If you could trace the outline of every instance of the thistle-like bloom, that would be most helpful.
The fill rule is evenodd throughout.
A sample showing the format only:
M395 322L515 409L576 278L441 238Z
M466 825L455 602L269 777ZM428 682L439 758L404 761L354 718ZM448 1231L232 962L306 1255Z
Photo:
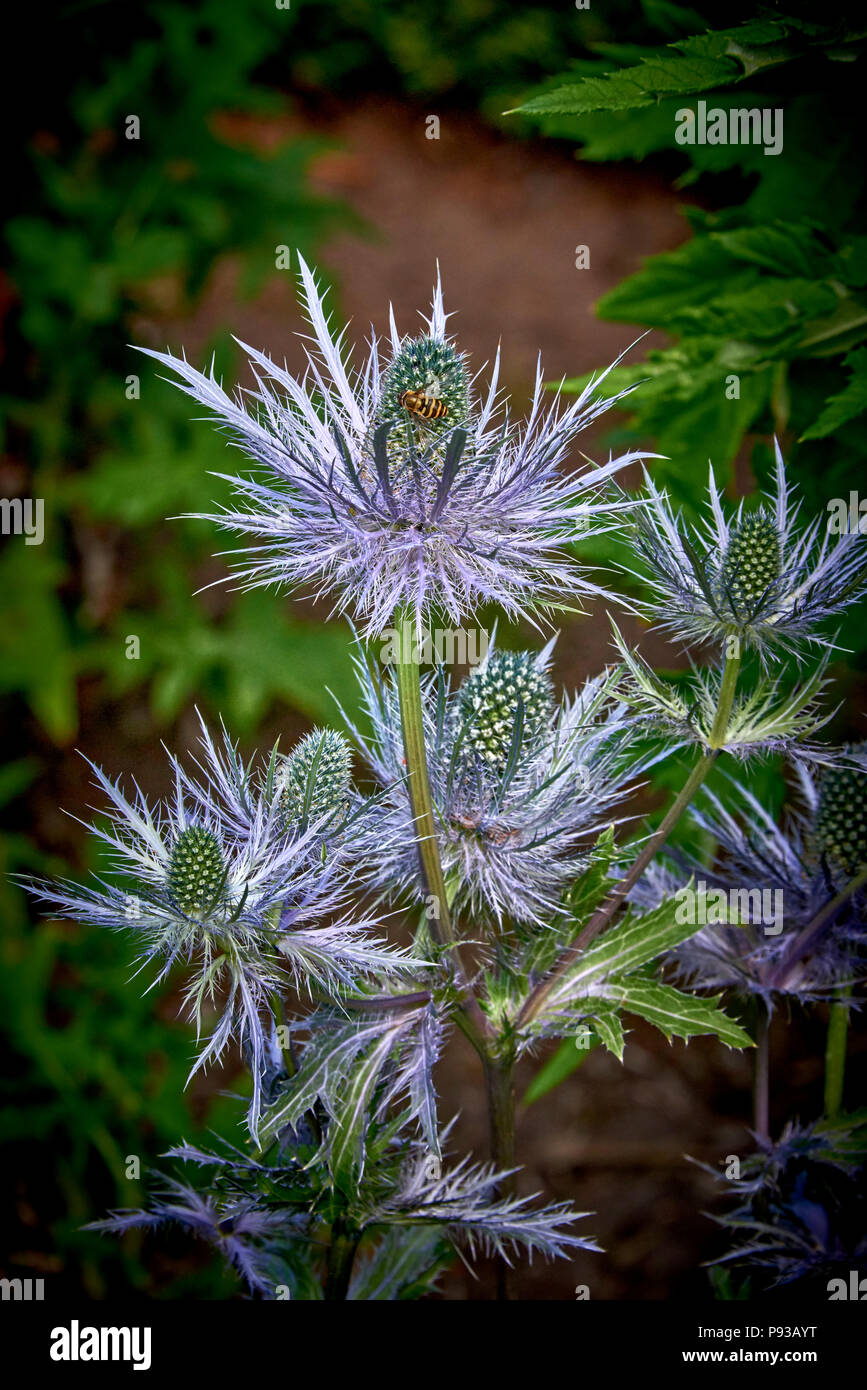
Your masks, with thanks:
M276 772L275 793L289 825L308 825L311 821L340 824L345 819L351 802L352 750L344 736L335 730L317 728L303 739L288 757L281 760Z
M703 795L711 810L693 808L690 815L717 846L714 866L709 870L687 859L678 866L657 864L653 873L640 885L635 896L646 903L676 897L691 877L702 895L693 899L706 923L677 949L674 959L679 970L693 985L713 990L723 988L761 997L770 1008L783 995L805 1001L831 997L863 974L867 941L864 889L845 895L857 873L867 865L867 773L846 765L828 766L814 777L801 763L797 769L803 804L789 810L780 826L747 789L741 789L736 815L708 790Z
M635 511L637 546L647 565L643 577L652 589L651 609L660 626L688 644L710 642L719 644L734 635L765 660L782 652L826 642L816 628L863 595L867 586L867 548L858 530L848 530L831 542L827 518L817 518L805 526L799 524L800 503L792 501L781 452L776 444L775 493L766 497L757 511L745 512L743 503L727 518L711 466L708 513L700 526L692 529L672 510L667 497L647 478L648 505Z
M218 1022L202 1048L191 1073L219 1058L233 1039L248 1055L254 1084L248 1122L255 1133L261 1106L261 1085L267 1062L267 1036L273 1021L271 1000L289 985L337 994L369 977L403 966L405 957L371 936L369 920L352 920L346 910L348 888L339 853L322 858L321 821L300 828L288 823L281 794L267 794L275 760L262 784L226 737L220 748L203 727L201 780L193 779L170 754L174 794L153 811L137 786L131 799L96 766L96 782L109 800L108 824L91 829L110 849L122 883L37 883L29 886L54 910L89 924L134 931L142 940L142 959L161 962L157 982L177 963L195 964L185 988L185 1002L200 1032L208 1006L220 1007Z
M588 681L576 697L556 703L548 670L553 642L540 653L516 653L490 648L483 663L453 692L442 668L423 682L425 737L439 848L446 881L455 885L455 909L490 920L541 923L556 910L565 886L580 870L592 841L611 820L611 811L648 764L625 754L635 727L616 697L617 676L609 672ZM367 737L354 730L360 749L384 792L364 822L374 841L392 846L374 858L379 887L420 891L417 839L408 796L399 707L395 688L362 660L358 668L371 735Z
M245 345L259 388L227 395L213 374L201 374L182 357L147 351L175 374L182 389L214 414L236 445L260 468L260 476L230 478L243 505L212 518L222 527L257 537L237 571L244 587L304 585L335 598L335 609L350 612L370 637L383 633L397 608L413 610L420 630L434 608L456 623L483 602L497 603L513 617L603 591L581 575L565 544L609 529L632 504L622 498L603 499L610 477L644 454L630 453L579 474L558 471L576 435L625 393L604 400L595 393L606 371L567 407L547 405L540 365L527 422L515 426L499 399L497 358L488 390L477 397L465 360L449 337L439 282L422 337L400 337L393 316L384 353L373 331L367 360L358 371L344 363L344 332L333 338L314 278L301 260L302 295L314 334L307 373L298 381L268 357Z

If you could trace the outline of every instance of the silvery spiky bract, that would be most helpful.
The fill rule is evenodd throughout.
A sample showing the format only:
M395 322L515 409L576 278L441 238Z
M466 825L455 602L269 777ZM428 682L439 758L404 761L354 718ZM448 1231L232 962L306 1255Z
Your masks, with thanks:
M473 1164L467 1156L444 1173L432 1169L423 1151L416 1149L405 1163L395 1188L366 1214L371 1225L440 1223L454 1241L466 1246L471 1254L501 1255L509 1264L515 1252L540 1253L547 1258L563 1258L576 1249L600 1250L593 1238L578 1236L568 1228L589 1213L577 1212L566 1202L534 1206L532 1196L497 1196L497 1186L507 1173L499 1172L489 1164Z
M712 749L727 752L742 760L768 753L797 752L806 757L817 753L811 740L827 723L833 711L823 709L821 699L827 684L828 652L795 684L759 673L749 684L741 680L723 732L715 738L717 714L720 705L723 676L722 670L694 668L677 682L656 673L637 651L630 650L615 626L615 642L623 663L623 677L619 688L620 698L637 714L646 729L679 743L696 744L705 751Z
M257 538L237 570L243 585L307 586L319 594L334 595L336 608L349 612L370 637L383 632L398 607L412 610L421 629L434 609L457 624L481 602L495 602L513 616L603 591L583 576L564 545L609 528L632 504L626 499L606 499L605 487L613 475L644 454L632 453L578 473L559 471L575 436L613 403L596 394L605 372L568 406L546 402L540 366L527 421L517 426L500 400L497 357L487 391L479 395L448 333L439 281L421 338L400 336L393 317L385 350L372 332L368 358L358 370L345 365L343 333L333 336L312 274L301 260L302 296L314 335L307 372L300 381L259 351L246 347L258 388L228 395L212 373L201 373L180 356L149 352L178 378L182 389L209 410L258 469L257 475L232 478L241 506L213 517L219 525ZM423 419L399 400L407 389L441 400L447 412L441 419Z
M719 1171L699 1164L722 1184L735 1205L716 1220L733 1234L734 1247L714 1264L731 1265L738 1275L747 1277L749 1294L799 1283L799 1292L814 1294L827 1302L837 1280L838 1297L850 1298L853 1272L857 1284L867 1271L867 1226L863 1199L867 1136L862 1113L803 1125L789 1123L777 1142L764 1141L757 1152L741 1159L740 1177L722 1179Z
M154 1194L147 1209L122 1209L111 1212L107 1218L91 1223L86 1229L121 1234L128 1230L145 1230L176 1226L209 1243L244 1280L250 1292L272 1298L278 1285L285 1284L289 1276L286 1264L287 1250L304 1235L305 1218L287 1209L266 1209L252 1197L199 1191L187 1183L163 1175L162 1189Z
M290 984L306 991L313 985L329 994L354 986L370 972L379 975L402 966L405 957L372 936L368 919L353 919L347 910L347 883L336 855L323 859L316 825L288 834L280 798L260 795L251 766L244 766L227 736L219 747L203 725L201 778L195 779L170 754L173 794L153 810L137 786L129 800L119 785L92 764L97 784L109 800L107 827L97 823L91 829L110 848L121 882L32 884L33 891L54 910L86 923L134 932L142 942L142 959L160 962L157 979L162 980L177 962L192 966L183 995L199 1030L211 1005L219 1008L218 1022L201 1050L192 1072L219 1058L233 1039L249 1054L253 1089L249 1118L252 1129L258 1123L272 996Z
M740 993L760 996L771 1007L776 997L789 996L805 1001L829 997L864 974L866 936L864 891L842 902L830 917L824 913L853 876L840 865L828 862L820 833L823 784L835 785L841 769L831 766L813 776L802 763L796 767L802 804L790 807L780 825L748 789L740 789L733 811L707 790L703 793L706 808L692 807L691 817L717 846L715 862L709 869L685 857L679 868L658 864L632 896L646 903L673 897L690 879L708 890L703 911L710 919L677 949L674 958L680 972L695 986L711 989L730 988ZM850 802L862 811L867 805L867 773L844 768L845 776L861 780L849 790Z
M707 642L721 643L733 635L766 658L824 640L816 629L864 594L867 583L867 553L858 530L848 530L832 540L826 515L801 524L801 504L792 500L780 448L776 445L775 489L755 512L746 512L742 504L729 516L710 468L708 514L695 528L673 512L667 496L647 477L647 505L635 511L635 539L645 563L644 577L652 591L651 609L659 625L688 644Z
M556 911L565 884L577 873L598 830L611 823L613 810L646 764L626 752L634 728L625 709L617 700L615 673L589 680L573 698L554 703L547 673L553 642L540 653L505 653L491 646L483 663L454 691L442 668L424 679L425 737L439 848L446 880L455 886L455 911L496 921L544 922ZM361 752L385 791L364 822L372 837L391 846L374 857L371 866L378 885L419 890L417 840L407 792L399 706L395 686L365 661L358 663L370 734L356 734Z

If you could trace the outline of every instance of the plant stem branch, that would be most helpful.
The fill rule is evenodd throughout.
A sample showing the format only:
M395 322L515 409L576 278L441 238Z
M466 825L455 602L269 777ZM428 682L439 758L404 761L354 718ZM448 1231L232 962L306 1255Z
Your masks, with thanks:
M834 1119L842 1108L845 1074L849 1012L850 1007L848 998L844 998L831 1003L825 1057L824 1109L827 1119Z
M754 1064L754 1130L760 1139L770 1140L770 1085L769 1052L770 1016L767 1010L761 1008L756 1038L756 1050Z
M438 847L425 744L420 669L415 653L414 626L413 619L402 612L396 615L400 655L396 671L409 793L416 831L422 874L428 894L435 900L436 912L428 911L427 918L431 935L451 956L451 965L463 994L457 1020L459 1025L484 1060L487 1054L487 1022L464 972L455 935Z
M498 1058L490 1056L483 1061L487 1096L491 1160L497 1170L515 1169L515 1112L514 1057ZM512 1297L509 1282L510 1269L506 1260L498 1256L497 1263L497 1301L507 1301ZM516 1188L516 1173L510 1172L498 1185L498 1192L501 1197L513 1195Z
M728 655L725 661L717 708L708 741L710 749L719 751L725 746L742 658L738 655Z
M649 837L639 855L602 905L591 917L577 938L562 954L548 977L537 985L524 1004L518 1019L518 1027L525 1026L538 1014L553 986L572 965L582 952L611 922L615 914L656 854L665 844L671 832L705 780L725 745L741 662L741 656L726 656L717 708L708 741L708 750L698 761L655 832Z
M347 1226L339 1216L332 1225L331 1236L326 1263L326 1274L324 1296L327 1301L345 1301L349 1288L355 1256L360 1239L360 1232Z
M666 842L669 835L715 763L719 750L703 756L695 766L686 782L653 835L649 837L640 853L601 907L593 914L573 944L563 952L551 974L536 987L527 1000L518 1019L518 1027L525 1025L539 1012L550 990L563 973L568 970L581 953L609 923L653 858Z

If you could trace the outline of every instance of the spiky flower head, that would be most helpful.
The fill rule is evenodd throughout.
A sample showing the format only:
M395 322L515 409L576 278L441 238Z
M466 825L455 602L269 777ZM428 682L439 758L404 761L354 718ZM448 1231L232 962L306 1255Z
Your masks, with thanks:
M339 817L348 810L352 768L352 751L347 739L337 731L318 727L303 738L289 756L282 760L275 777L276 794L289 829L330 817Z
M819 853L847 876L852 877L867 865L867 777L863 768L851 764L828 768L821 776L814 827L815 841ZM867 752L867 744L863 744L854 752L863 754Z
M418 417L412 422L433 433L441 433L466 420L470 409L470 382L466 359L450 341L428 335L404 339L395 357L383 373L381 394L375 415L376 424L381 424L395 419L406 425L408 415L412 416L401 399L406 391L417 392L437 400L445 409L445 413L431 418Z
M831 765L816 778L802 761L793 767L799 794L786 808L780 824L748 789L739 787L730 806L705 788L700 803L689 809L692 820L717 849L710 867L687 855L655 863L631 896L644 907L675 899L691 882L702 887L707 922L677 948L672 960L691 984L711 989L730 988L743 995L758 995L770 1009L784 995L804 1002L832 998L865 974L864 893L855 892L842 900L838 897L849 876L822 858L816 827L820 816L821 785L838 770ZM851 771L861 778L860 795L867 784L865 772Z
M513 752L518 756L522 750L532 751L550 724L554 711L553 687L548 671L538 666L535 653L492 650L483 663L472 671L461 684L457 696L457 716L467 747L486 770L496 776L502 775Z
M207 914L218 905L225 884L227 869L220 844L212 830L193 824L180 831L171 848L166 878L168 891L181 911L187 916L196 917Z
M177 962L190 967L183 998L200 1031L210 1006L219 1009L216 1027L202 1047L192 1072L218 1060L232 1041L240 1045L249 1059L254 1084L248 1119L254 1134L259 1120L269 1030L273 1026L272 999L289 987L335 996L367 978L403 968L405 955L388 949L371 934L371 921L348 916L349 881L339 852L323 858L315 825L290 836L278 800L261 795L261 778L252 763L244 765L226 735L220 748L202 725L202 779L195 778L170 754L173 794L154 809L136 786L131 798L92 763L96 782L109 801L108 824L89 827L110 848L119 881L86 885L38 882L27 884L51 909L82 922L135 933L141 941L141 959L158 962L161 981Z
M616 697L616 677L610 671L590 681L572 698L553 704L548 673L553 641L540 653L488 653L487 663L454 691L442 667L423 680L425 738L440 853L446 880L455 886L454 914L493 922L543 923L557 911L565 885L579 872L599 831L612 823L614 808L646 766L629 746L635 726ZM364 867L383 890L421 893L416 830L408 798L399 705L394 685L361 659L358 665L370 735L353 730L358 747L382 790L369 809L357 847ZM530 740L515 738L518 702L512 691L505 706L499 705L498 671L519 674L532 716ZM481 713L485 718L474 734L472 720ZM472 700L481 693L485 697L476 711ZM375 849L385 841L391 847L385 852Z
M630 453L582 472L560 470L577 435L625 392L606 399L597 393L606 371L565 408L547 396L540 365L527 421L515 426L499 395L497 356L488 388L480 394L448 332L439 282L422 337L400 336L392 315L385 348L373 333L366 362L357 370L345 361L343 334L333 337L313 275L301 260L302 297L314 332L308 371L300 381L260 352L246 346L258 387L229 396L213 376L168 353L148 353L172 371L184 391L210 410L259 470L259 476L230 478L243 505L213 518L220 526L256 537L238 567L245 587L309 585L319 594L333 595L336 610L351 612L368 637L383 634L399 606L414 612L419 631L436 611L458 624L483 602L497 603L513 618L603 591L580 571L566 545L612 528L634 505L628 498L607 495L610 477L645 453ZM447 408L427 418L400 398L406 390L432 396Z
M718 591L720 603L728 603L741 622L747 622L772 592L780 577L780 538L774 521L763 508L758 511L743 515L740 521L731 527L719 574Z
M842 612L867 591L867 553L858 530L849 529L831 541L827 516L801 524L799 503L792 500L781 452L775 444L775 487L756 511L745 511L743 503L729 516L710 468L708 510L699 526L692 526L672 510L668 499L647 477L647 506L635 510L636 544L646 566L641 576L653 591L648 608L660 626L690 645L708 642L722 644L734 636L766 660L782 653L827 642L819 630L824 621Z

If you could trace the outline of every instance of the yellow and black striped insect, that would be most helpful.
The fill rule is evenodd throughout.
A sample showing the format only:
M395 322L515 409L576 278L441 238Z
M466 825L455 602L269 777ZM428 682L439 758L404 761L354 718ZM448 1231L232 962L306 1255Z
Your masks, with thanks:
M449 412L446 403L436 397L417 390L407 389L400 394L399 403L407 410L425 420L437 420L445 418Z

